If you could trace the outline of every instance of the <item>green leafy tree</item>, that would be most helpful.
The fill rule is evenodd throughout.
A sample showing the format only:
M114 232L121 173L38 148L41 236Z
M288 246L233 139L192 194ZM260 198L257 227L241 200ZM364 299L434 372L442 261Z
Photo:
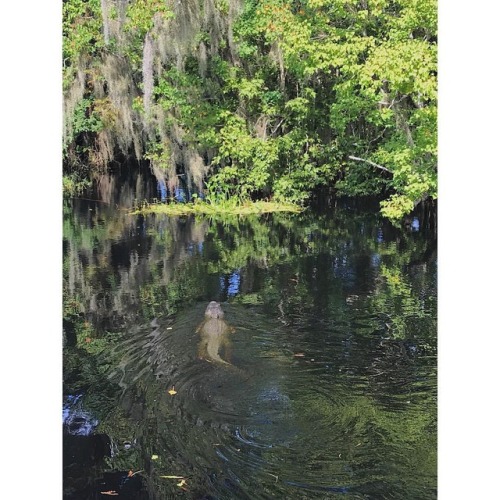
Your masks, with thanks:
M158 0L132 0L121 15L115 1L67 0L63 10L65 84L69 130L64 144L67 163L78 166L87 154L88 163L99 168L118 150L151 161L156 174L175 186L178 173L196 181L199 190L206 184L208 197L215 202L269 198L304 203L322 188L333 188L339 193L353 196L380 195L382 214L397 221L424 201L437 198L437 9L435 0L246 0L240 9L238 2L217 2L203 7L193 0L180 4Z

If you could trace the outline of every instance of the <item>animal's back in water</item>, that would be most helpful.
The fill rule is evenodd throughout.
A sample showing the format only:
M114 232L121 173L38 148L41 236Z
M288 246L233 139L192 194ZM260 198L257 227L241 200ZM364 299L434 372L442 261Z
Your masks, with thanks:
M198 357L221 365L232 366L231 363L223 359L219 354L222 348L224 348L224 354L227 360L229 360L231 343L228 336L235 331L224 319L224 313L219 302L211 301L208 305L205 312L205 318L196 330L200 335L201 338L198 347Z

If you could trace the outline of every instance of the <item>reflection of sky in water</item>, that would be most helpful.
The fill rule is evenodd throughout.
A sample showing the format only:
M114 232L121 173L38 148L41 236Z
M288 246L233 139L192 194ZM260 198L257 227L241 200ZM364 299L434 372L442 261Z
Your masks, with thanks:
M239 292L241 278L240 275L240 270L234 272L229 276L228 281L228 285L227 292L228 296L236 296ZM225 278L223 275L220 279L220 286L223 291L225 287Z
M414 217L412 223L411 222L411 227L413 232L418 232L419 230L419 219L416 217Z
M372 267L376 268L379 267L381 261L381 257L379 254L375 253L370 256L370 259Z
M347 256L343 256L341 257L335 257L333 260L333 273L336 279L341 279L347 285L352 285L355 281L356 275L354 270L350 264Z
M233 296L231 295L235 295L239 292L240 282L240 276L239 271L235 271L230 277L229 280L228 295Z
M383 234L383 232L381 228L379 228L377 232L377 242L380 243L384 241Z
M68 433L74 435L90 435L98 424L98 420L93 417L90 413L82 409L81 402L82 394L74 396L70 395L66 397L66 399L63 405L63 425L65 426Z
M186 248L188 255L192 256L198 254L202 254L203 248L203 242L199 242L197 243L190 243Z

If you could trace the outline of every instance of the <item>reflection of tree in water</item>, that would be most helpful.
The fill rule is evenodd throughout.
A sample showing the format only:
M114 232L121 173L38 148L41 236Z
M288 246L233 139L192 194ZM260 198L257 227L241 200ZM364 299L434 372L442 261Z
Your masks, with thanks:
M106 208L97 204L85 205L79 210L89 212L84 214L83 219L69 212L65 224L64 286L66 299L77 298L86 316L101 333L105 328L121 327L124 320L148 313L140 308L148 305L155 315L176 307L175 297L161 297L174 300L158 303L159 297L154 297L162 288L172 283L180 273L178 269L185 261L193 256L193 245L197 250L203 242L204 223L193 225L166 219L151 228L150 223L154 221L133 217L124 212L107 213ZM175 289L171 287L171 296Z
M217 220L195 220L188 218L131 217L125 212L116 212L97 204L76 206L73 214L68 211L65 226L68 296L79 296L87 314L111 316L111 325L120 315L141 314L151 318L166 310L174 313L179 303L195 299L212 299L214 293L222 299L242 293L268 288L271 296L275 285L277 290L286 290L287 297L281 297L281 309L287 308L288 294L305 296L289 305L293 308L306 304L305 295L309 296L319 310L325 309L331 294L367 293L381 262L409 262L421 253L426 240L399 233L388 241L380 241L379 226L375 220L361 223L340 213L327 218L300 216L294 218L283 216L268 217L269 221L257 218ZM269 283L269 271L275 274Z
M411 445L417 449L411 466L432 476L433 460L424 454L432 445L435 410L435 379L421 381L435 364L435 268L432 252L433 240L413 230L400 231L372 216L336 210L326 216L302 214L297 216L278 215L240 219L214 219L133 217L108 205L79 200L65 206L64 233L64 299L67 340L65 351L65 394L83 394L83 404L99 419L99 432L111 437L114 456L107 461L113 469L143 469L151 491L161 496L174 494L177 489L158 477L162 473L198 475L201 467L210 472L212 464L198 463L177 450L203 440L210 418L188 419L182 397L166 394L176 366L183 362L182 348L196 356L196 338L186 345L169 344L154 337L150 321L157 316L163 328L192 311L194 328L203 315L193 314L210 300L227 300L251 309L263 312L281 327L260 347L265 355L295 369L285 369L280 391L291 394L291 407L305 421L332 422L331 434L308 437L319 445L316 451L303 444L312 461L324 464L323 447L326 442L349 458L359 480L375 461L363 444L378 439L385 454L389 442L393 459ZM325 371L323 392L310 389L313 378L303 378L303 370L319 366ZM320 345L314 361L291 358L294 353L308 350ZM359 383L370 395L346 391L352 383ZM332 386L345 403L340 406L331 400ZM157 449L164 450L160 462L150 459ZM204 381L216 390L217 376ZM331 464L331 473L339 473L338 464ZM396 420L394 408L399 408L401 418ZM213 447L204 451L206 457L214 453ZM179 423L187 419L191 424L185 428ZM212 429L214 443L220 430ZM381 459L378 466L389 475ZM274 451L266 454L272 462ZM243 315L241 325L249 325ZM346 434L360 439L347 440Z

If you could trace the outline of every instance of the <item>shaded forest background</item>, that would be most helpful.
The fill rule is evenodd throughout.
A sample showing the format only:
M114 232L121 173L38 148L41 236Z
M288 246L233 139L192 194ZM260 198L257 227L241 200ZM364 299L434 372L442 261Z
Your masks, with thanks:
M115 163L129 160L146 161L171 194L181 185L189 194L204 193L210 201L270 199L303 203L322 190L354 196L382 195L382 213L396 220L426 199L436 199L436 151L437 9L435 0L182 0L66 0L63 5L64 111L64 136L65 184L72 188Z

